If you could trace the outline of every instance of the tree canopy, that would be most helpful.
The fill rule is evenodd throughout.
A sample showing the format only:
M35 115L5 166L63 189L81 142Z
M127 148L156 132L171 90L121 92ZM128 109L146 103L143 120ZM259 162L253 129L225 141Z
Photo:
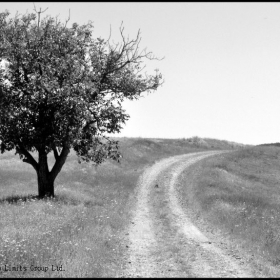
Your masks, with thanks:
M124 34L124 28L120 26L121 42L116 44L111 43L110 39L93 38L93 26L92 22L82 25L73 22L72 27L67 27L68 21L63 23L56 17L46 16L40 20L41 12L10 17L9 11L0 13L0 60L6 64L0 70L0 131L1 153L14 149L23 161L32 165L38 173L38 179L45 171L47 180L53 182L62 167L71 148L75 150L80 160L92 161L98 164L107 158L118 159L120 155L118 149L118 142L109 138L107 134L119 132L129 117L122 107L122 103L125 99L136 100L145 92L156 90L162 82L162 76L157 70L152 76L143 72L143 60L158 59L145 50L140 51L139 44L141 39L139 31L135 39L126 38ZM47 154L52 151L57 161L50 171L45 163ZM34 159L30 152L38 151L38 160Z

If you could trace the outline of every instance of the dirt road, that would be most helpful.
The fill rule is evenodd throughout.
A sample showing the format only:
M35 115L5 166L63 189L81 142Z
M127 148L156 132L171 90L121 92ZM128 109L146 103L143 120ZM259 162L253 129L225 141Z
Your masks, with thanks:
M253 277L248 266L240 264L234 257L229 255L216 245L203 233L196 227L188 217L186 209L182 208L176 190L176 185L178 177L182 171L198 161L210 156L219 155L221 151L210 151L183 155L172 157L159 161L152 166L146 169L140 178L138 184L137 201L134 207L133 217L129 227L125 233L127 252L124 262L124 268L118 277Z

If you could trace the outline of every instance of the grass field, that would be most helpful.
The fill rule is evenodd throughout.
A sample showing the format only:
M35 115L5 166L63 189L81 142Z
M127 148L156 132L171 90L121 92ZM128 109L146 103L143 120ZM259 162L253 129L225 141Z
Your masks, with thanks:
M120 261L125 249L120 244L120 234L124 229L129 221L130 205L134 203L135 196L134 192L137 180L144 168L159 159L173 155L211 149L227 149L236 148L236 144L212 139L205 140L196 137L189 139L156 139L120 138L120 147L123 157L120 164L109 161L97 167L87 163L78 164L76 155L72 152L55 183L55 198L47 200L37 200L37 181L36 174L31 166L20 161L13 151L0 155L0 277L114 277L121 266ZM50 161L52 164L54 158L50 157Z
M279 276L280 252L280 147L272 146L258 146L247 149L236 151L232 153L224 154L214 158L210 158L194 166L182 174L181 181L183 183L180 189L181 197L185 204L192 209L192 216L204 230L212 231L213 235L220 236L220 238L229 244L235 244L235 248L242 252L247 260L262 274L274 277ZM195 176L187 176L191 174Z

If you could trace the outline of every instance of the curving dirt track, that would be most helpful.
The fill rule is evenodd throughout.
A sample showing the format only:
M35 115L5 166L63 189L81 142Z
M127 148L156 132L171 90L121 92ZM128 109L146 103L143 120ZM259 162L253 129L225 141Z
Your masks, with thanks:
M181 172L189 166L207 157L217 155L226 151L208 151L170 157L157 162L152 166L146 169L138 181L137 200L133 210L133 217L127 230L125 237L127 252L124 260L124 266L121 274L117 277L253 277L251 270L247 265L242 265L232 256L230 256L210 240L196 227L188 217L186 209L182 208L176 190L177 179Z

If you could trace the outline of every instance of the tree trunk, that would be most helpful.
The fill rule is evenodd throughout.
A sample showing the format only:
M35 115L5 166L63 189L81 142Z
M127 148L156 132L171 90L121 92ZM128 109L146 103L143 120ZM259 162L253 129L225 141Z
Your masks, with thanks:
M65 162L70 151L69 147L65 144L64 145L62 151L59 156L59 154L58 154L55 146L53 146L54 155L56 160L56 161L51 171L49 171L47 159L47 153L45 152L45 148L41 148L38 152L39 155L38 160L38 165L34 160L34 162L29 159L28 162L33 165L33 166L37 172L38 184L38 190L39 196L40 198L47 197L54 197L54 183L55 179L61 170Z
M54 197L54 182L50 180L48 174L43 174L38 172L37 177L38 175L38 188L39 196L40 198L47 197Z
M47 154L43 151L39 151L39 158L37 174L38 182L38 190L39 196L40 198L47 197L54 197L54 180L51 178L50 173L48 167L47 158Z

